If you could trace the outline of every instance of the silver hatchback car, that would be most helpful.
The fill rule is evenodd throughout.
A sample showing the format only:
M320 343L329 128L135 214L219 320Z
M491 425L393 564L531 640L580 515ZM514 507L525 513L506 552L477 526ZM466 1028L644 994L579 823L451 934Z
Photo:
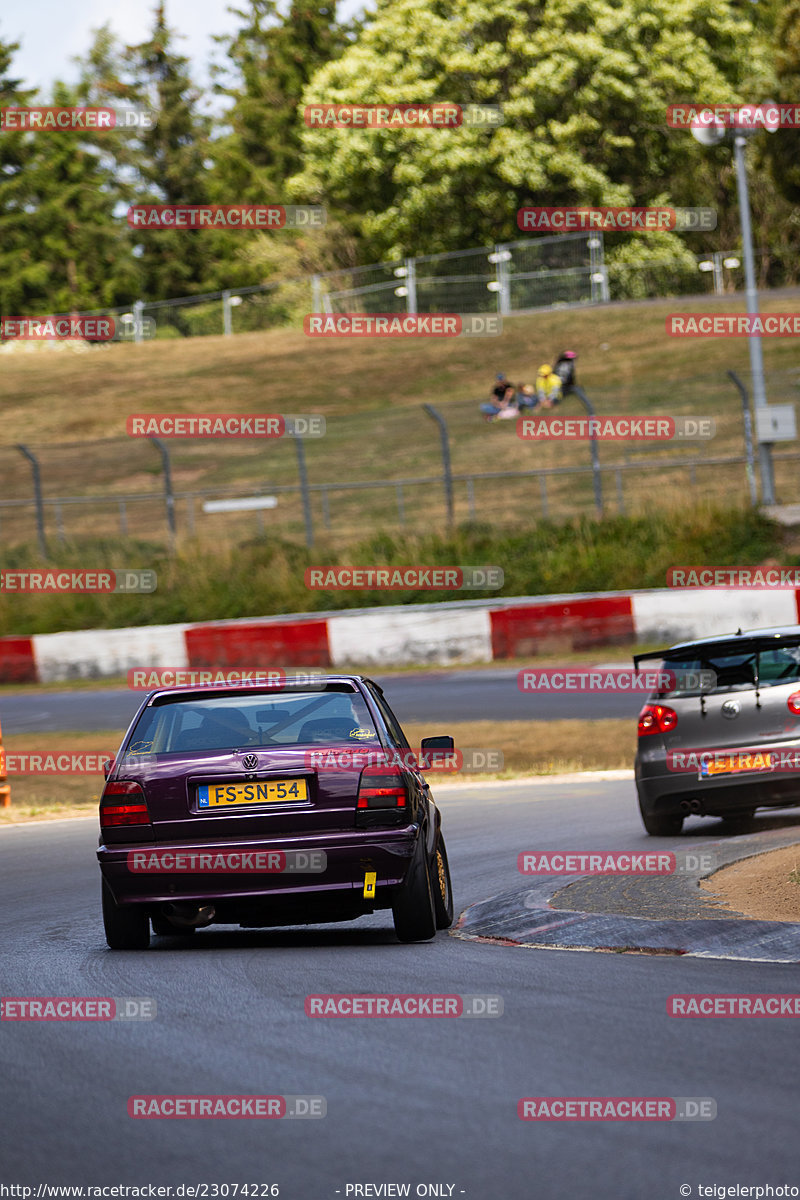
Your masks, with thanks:
M722 817L733 832L747 826L757 808L800 805L800 625L752 630L675 645L669 649L633 656L637 670L641 661L661 659L663 689L652 694L639 715L635 774L640 812L646 831L653 836L675 836L688 815Z

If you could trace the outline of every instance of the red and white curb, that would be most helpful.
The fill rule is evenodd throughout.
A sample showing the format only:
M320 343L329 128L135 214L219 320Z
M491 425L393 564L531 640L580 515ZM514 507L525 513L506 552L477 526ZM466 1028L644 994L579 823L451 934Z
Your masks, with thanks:
M53 682L124 675L131 668L193 669L212 668L346 667L353 663L380 668L411 665L454 665L584 650L615 644L674 642L752 627L799 623L800 588L773 591L664 589L437 603L223 621L94 630L0 638L0 682Z

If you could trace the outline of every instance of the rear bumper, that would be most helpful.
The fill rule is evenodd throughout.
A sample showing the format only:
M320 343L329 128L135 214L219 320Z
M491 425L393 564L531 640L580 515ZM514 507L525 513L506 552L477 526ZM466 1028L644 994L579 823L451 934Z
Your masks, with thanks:
M686 815L682 802L700 801L700 815L718 815L761 807L785 807L800 804L800 773L782 771L776 772L750 772L699 780L697 772L669 772L663 759L643 761L637 756L635 764L635 779L640 804L645 812L660 815Z
M421 828L414 824L395 829L355 831L275 839L228 839L213 842L180 841L101 845L97 852L101 873L118 905L139 904L157 905L180 900L204 902L232 901L241 903L283 897L300 902L306 896L310 901L330 893L343 902L358 902L363 896L366 873L376 874L376 889L384 889L383 904L388 903L385 889L398 887L404 880ZM146 856L168 854L190 855L265 854L272 852L324 852L326 864L322 872L309 873L259 872L247 869L234 872L163 871L135 870L129 863L129 853L144 851ZM366 910L383 906L379 897L363 902Z

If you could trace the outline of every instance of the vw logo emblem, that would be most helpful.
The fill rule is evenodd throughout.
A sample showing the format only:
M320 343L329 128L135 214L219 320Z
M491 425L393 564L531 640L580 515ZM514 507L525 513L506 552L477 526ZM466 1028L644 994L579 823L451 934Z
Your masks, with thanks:
M243 767L248 770L254 770L258 765L258 760L257 755L251 753L245 755L242 760Z
M740 709L739 701L731 700L726 700L723 704L721 710L723 717L732 719L739 715Z

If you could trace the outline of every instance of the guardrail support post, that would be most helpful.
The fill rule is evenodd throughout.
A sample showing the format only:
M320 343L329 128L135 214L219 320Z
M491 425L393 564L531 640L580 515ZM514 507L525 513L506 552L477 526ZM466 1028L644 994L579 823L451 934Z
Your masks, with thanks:
M446 423L441 414L432 406L426 403L422 405L424 410L439 426L443 467L443 482L446 500L448 525L452 527L454 516L453 489L449 437Z
M45 535L44 517L40 471L38 460L28 447L22 444L17 444L16 448L31 462L36 512L37 533L41 557L46 561L48 557L47 546Z
M159 438L152 437L148 439L156 446L161 455L164 478L165 501L167 522L170 540L170 547L174 550L176 529L175 520L175 503L172 485L170 456L167 448Z

